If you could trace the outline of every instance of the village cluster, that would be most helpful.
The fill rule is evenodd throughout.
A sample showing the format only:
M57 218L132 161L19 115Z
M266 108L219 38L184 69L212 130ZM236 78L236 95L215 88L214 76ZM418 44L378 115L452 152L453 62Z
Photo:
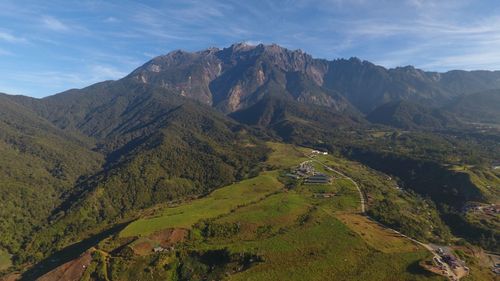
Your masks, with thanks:
M458 269L459 267L463 267L466 271L470 270L465 266L465 262L458 259L453 255L445 252L442 248L438 248L437 252L440 256L442 260L443 261L437 260L438 264L442 266L444 261L446 263L454 270Z
M303 180L303 184L308 185L326 185L332 183L332 177L326 174L317 171L313 164L313 160L309 160L301 163L290 172L286 174L286 176L295 180ZM329 198L334 196L334 193L325 193L317 193L313 194L314 197L319 198ZM317 155L327 155L327 152L323 152L316 150L312 150L310 156L308 156L312 158Z
M287 176L296 179L304 179L304 184L331 184L331 177L325 174L317 172L313 165L312 166L312 161L304 161L290 173L287 174Z

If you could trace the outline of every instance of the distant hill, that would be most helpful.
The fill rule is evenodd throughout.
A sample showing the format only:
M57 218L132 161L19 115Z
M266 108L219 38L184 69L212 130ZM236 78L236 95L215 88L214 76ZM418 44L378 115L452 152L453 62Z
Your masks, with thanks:
M492 90L458 97L456 100L444 108L452 112L465 121L470 122L493 124L500 124L500 90Z
M432 129L455 128L463 125L452 114L440 109L430 108L414 103L406 101L395 101L379 106L369 114L366 117L370 122L382 124L404 129Z
M367 123L363 117L356 111L341 113L337 112L330 107L310 104L304 104L293 100L276 97L270 97L264 98L254 105L247 108L230 114L229 116L240 122L245 124L267 128L274 132L277 135L289 141L295 137L293 136L313 135L320 131L328 131L334 129L340 130L357 127Z
M432 122L439 126L445 126L454 122L436 111L426 111L421 109L446 107L457 101L460 96L492 89L500 89L500 71L451 71L443 73L427 72L409 66L389 69L355 58L329 61L315 58L299 50L291 50L275 45L259 45L255 46L239 43L223 49L213 48L197 52L174 51L168 54L154 58L119 81L109 81L96 84L81 90L72 90L34 102L33 99L18 98L18 102L27 106L34 105L34 110L61 128L72 128L96 137L103 137L111 131L106 126L111 126L120 110L127 110L126 106L140 100L147 89L163 89L165 94L193 99L210 106L226 114L244 110L251 107L266 98L278 98L297 102L303 104L330 107L332 112L346 114L357 112L369 114L381 106L406 101L403 105L415 104L412 110L407 111L406 115L418 112L419 116L405 117L406 119L425 123ZM114 109L120 109L113 114L102 107L102 102L115 102ZM113 115L103 116L103 111ZM417 103L420 109L416 110Z

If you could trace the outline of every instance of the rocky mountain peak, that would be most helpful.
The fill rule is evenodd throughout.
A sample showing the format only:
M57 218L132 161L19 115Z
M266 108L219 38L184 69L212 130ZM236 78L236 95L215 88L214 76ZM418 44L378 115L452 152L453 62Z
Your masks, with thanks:
M247 42L239 42L234 44L233 44L228 48L230 49L234 52L243 51L247 51L253 49L254 49L258 46L262 45L263 44L255 45L251 44Z

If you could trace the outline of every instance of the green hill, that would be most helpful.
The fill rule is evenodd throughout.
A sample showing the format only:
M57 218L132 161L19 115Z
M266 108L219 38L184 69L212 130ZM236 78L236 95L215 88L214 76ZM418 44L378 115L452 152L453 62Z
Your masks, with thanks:
M311 150L277 143L268 143L273 150L264 165L278 170L263 172L257 176L217 190L202 198L191 200L174 205L157 207L130 224L118 234L108 238L99 243L92 262L82 276L97 276L107 267L107 278L124 280L137 279L146 280L155 279L190 280L222 279L235 280L281 280L285 277L290 280L321 279L337 276L347 280L356 280L361 276L378 279L397 278L401 280L442 280L439 276L431 274L419 266L419 262L430 257L426 250L415 245L410 241L387 230L359 215L359 194L351 182L336 177L331 184L323 186L311 186L300 184L288 191L280 181L284 180L283 173L288 169L307 159L304 155ZM400 195L393 187L385 186L386 180L376 174L343 159L326 156L317 161L327 161L358 176L370 174L373 180L367 181L366 192L373 194L375 201L381 200L377 193L384 192L386 196L395 196L397 206L405 206L398 221L405 221L412 210L420 209L424 212L434 212L430 206ZM319 199L313 196L317 190L326 188L336 193L336 197ZM168 245L168 233L186 233L181 242ZM424 226L429 222L419 221L424 217L418 216L419 220L412 222L411 227ZM155 253L153 249L160 246L174 249ZM360 222L370 227L362 229L357 228ZM436 218L429 218L436 227ZM136 268L146 269L137 272ZM392 266L382 266L388 263Z
M2 111L4 151L2 174L7 185L2 190L3 199L10 202L2 216L2 231L9 234L2 237L4 246L15 254L18 262L35 261L54 251L88 236L106 226L132 216L134 212L153 205L189 196L196 196L255 173L256 164L265 157L266 148L242 126L208 107L160 89L139 87L116 82L95 85L81 91L74 91L39 100L7 96L1 101ZM10 212L16 213L16 217L11 217ZM37 229L37 233L31 233L31 229ZM15 158L15 166L11 164Z
M47 226L47 219L51 214L52 210L58 206L77 183L84 177L97 171L103 162L103 156L90 149L93 145L91 140L81 135L64 132L21 105L13 102L4 95L0 95L0 160L0 177L1 189L0 198L2 207L0 211L0 246L14 254L21 252L22 244L30 240L32 234L41 228Z

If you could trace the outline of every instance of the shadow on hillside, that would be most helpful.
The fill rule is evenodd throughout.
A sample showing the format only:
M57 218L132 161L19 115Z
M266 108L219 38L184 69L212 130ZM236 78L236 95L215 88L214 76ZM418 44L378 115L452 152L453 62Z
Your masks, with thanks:
M100 241L107 237L117 233L125 228L128 222L126 222L115 226L100 233L90 237L77 243L71 245L59 251L54 253L37 264L31 268L22 275L21 281L29 281L34 280L38 278L65 263L77 258L86 251L92 247L97 245Z

